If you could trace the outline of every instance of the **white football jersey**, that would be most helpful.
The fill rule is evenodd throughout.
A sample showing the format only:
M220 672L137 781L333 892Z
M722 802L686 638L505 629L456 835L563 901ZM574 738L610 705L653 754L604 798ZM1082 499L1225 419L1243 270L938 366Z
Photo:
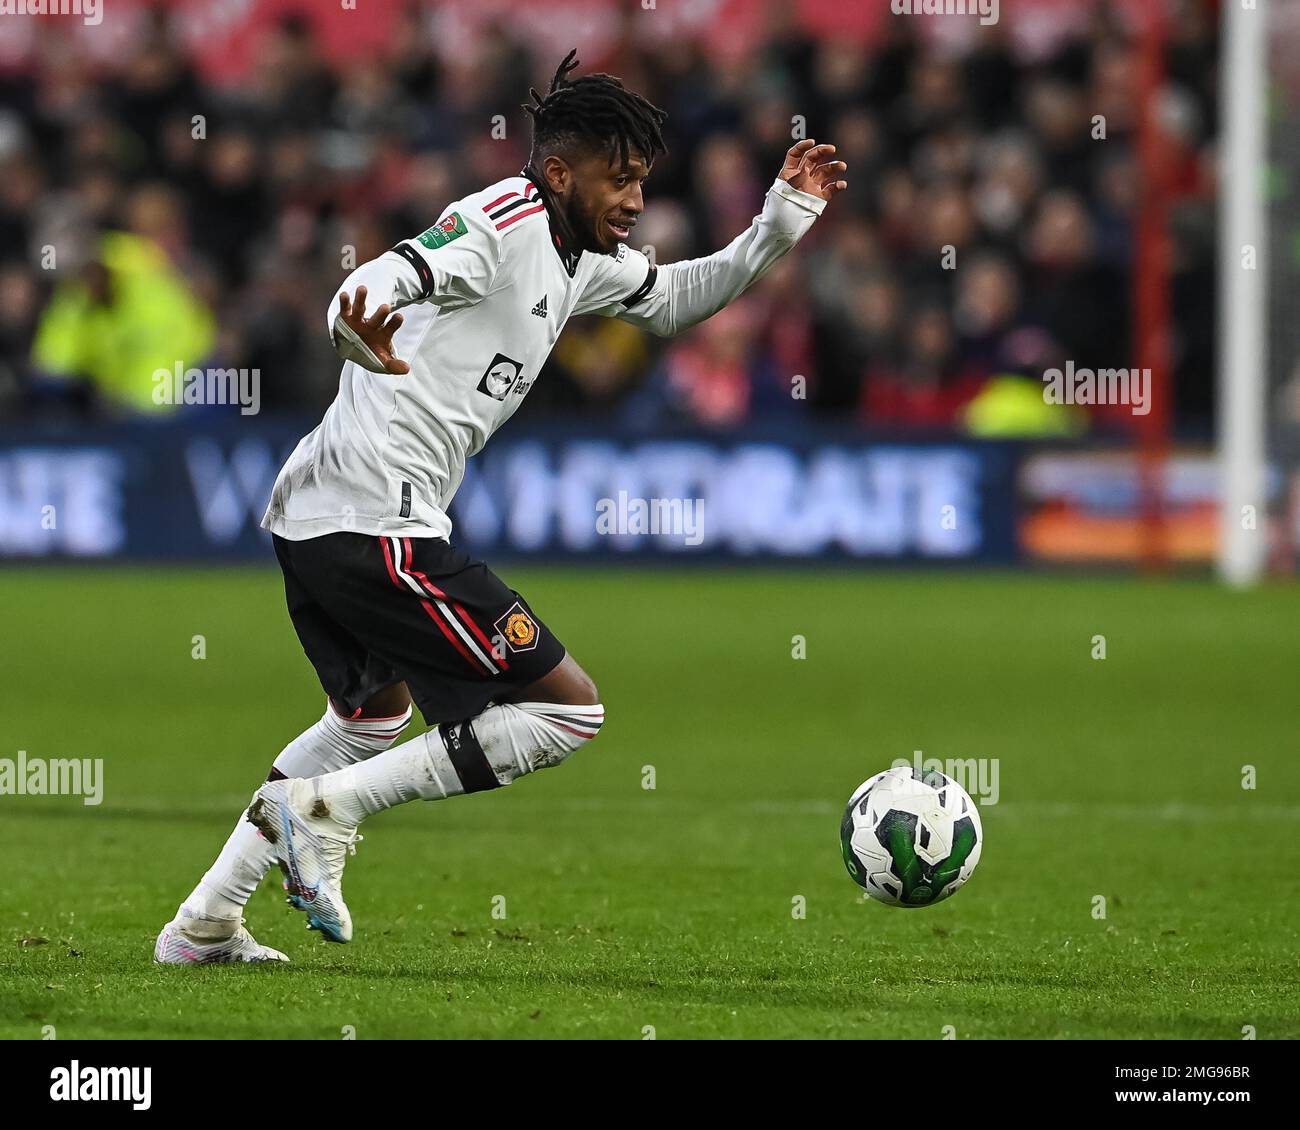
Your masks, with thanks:
M340 320L337 292L326 318L337 350L346 358L336 398L317 428L301 440L279 474L262 525L282 537L297 541L333 532L448 538L452 527L446 511L463 477L466 462L521 405L570 315L592 313L623 318L659 334L673 334L708 317L745 290L802 236L826 202L777 180L750 229L713 256L657 268L640 252L621 244L611 255L579 252L566 245L563 220L552 215L538 182L520 174L450 204L434 226L353 272L340 289L355 298L357 286L367 286L367 317L385 301L404 315L393 339L394 354L410 364L410 373L397 376L374 370L382 367Z

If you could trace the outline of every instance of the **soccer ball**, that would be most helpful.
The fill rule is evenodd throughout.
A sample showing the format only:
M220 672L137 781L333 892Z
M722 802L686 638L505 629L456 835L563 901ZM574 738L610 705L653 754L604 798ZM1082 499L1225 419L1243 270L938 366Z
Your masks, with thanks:
M873 898L888 905L905 907L928 906L951 896L971 877L981 855L982 831L978 810L964 788L939 771L897 767L878 774L861 784L850 799L841 822L841 847L844 861L851 877Z

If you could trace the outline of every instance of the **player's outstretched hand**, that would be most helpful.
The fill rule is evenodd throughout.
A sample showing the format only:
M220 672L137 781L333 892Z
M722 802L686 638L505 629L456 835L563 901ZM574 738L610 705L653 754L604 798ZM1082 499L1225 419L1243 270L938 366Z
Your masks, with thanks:
M840 178L847 168L846 162L828 159L837 151L833 144L818 144L812 139L806 139L796 143L788 152L779 176L797 189L828 200L847 187L847 181Z
M392 335L403 322L401 313L394 313L389 318L390 306L386 303L380 305L370 319L365 318L365 304L367 289L364 285L357 287L354 303L345 290L340 295L340 315L344 322L384 365L386 372L395 375L409 374L410 366L393 353Z

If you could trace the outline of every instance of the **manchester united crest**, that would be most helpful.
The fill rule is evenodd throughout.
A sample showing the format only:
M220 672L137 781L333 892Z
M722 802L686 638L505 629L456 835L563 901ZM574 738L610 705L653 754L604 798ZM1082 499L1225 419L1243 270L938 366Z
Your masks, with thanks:
M506 613L495 621L494 625L511 650L517 652L528 651L536 647L538 633L536 623L517 601Z

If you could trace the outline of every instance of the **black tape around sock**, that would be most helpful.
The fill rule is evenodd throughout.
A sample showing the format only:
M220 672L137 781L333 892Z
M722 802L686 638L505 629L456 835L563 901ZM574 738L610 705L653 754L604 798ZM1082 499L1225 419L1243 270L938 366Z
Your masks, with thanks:
M456 723L443 723L438 728L452 765L466 793L489 790L501 786L474 732L470 720Z

